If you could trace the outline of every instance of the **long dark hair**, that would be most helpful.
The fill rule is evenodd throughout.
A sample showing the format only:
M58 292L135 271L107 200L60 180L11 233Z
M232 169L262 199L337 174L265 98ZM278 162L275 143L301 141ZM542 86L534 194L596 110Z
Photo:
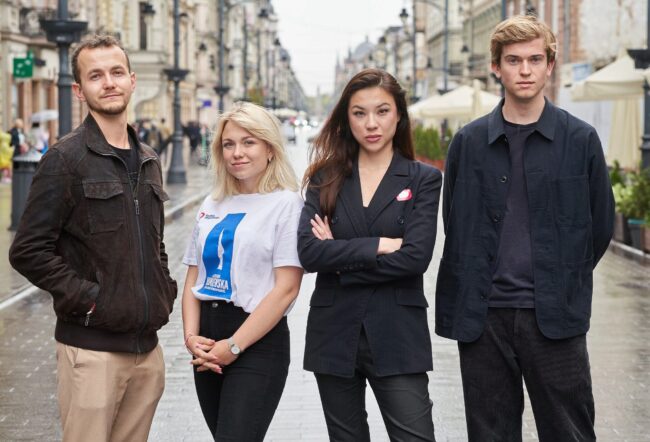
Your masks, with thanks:
M348 83L344 89L341 96L314 142L310 151L310 164L303 179L303 188L307 186L317 186L320 190L320 206L322 213L330 218L334 212L337 196L343 184L344 179L352 173L353 162L358 157L359 145L352 133L348 118L348 109L350 100L353 94L360 90L375 87L379 87L391 94L395 102L399 119L393 139L393 147L403 156L409 159L414 160L414 150L406 100L406 92L392 75L380 69L364 69L355 75ZM314 185L313 178L319 173L320 183Z

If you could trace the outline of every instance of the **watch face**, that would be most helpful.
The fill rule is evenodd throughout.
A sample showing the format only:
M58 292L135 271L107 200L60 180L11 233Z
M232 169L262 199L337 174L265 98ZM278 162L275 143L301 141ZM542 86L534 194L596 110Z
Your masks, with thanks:
M232 354L236 355L240 354L241 351L239 347L235 344L233 344L230 348Z

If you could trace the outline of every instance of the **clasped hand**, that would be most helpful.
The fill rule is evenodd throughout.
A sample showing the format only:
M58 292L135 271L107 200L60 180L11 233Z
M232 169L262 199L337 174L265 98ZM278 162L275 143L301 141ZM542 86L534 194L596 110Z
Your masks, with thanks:
M236 360L237 356L233 354L230 350L227 340L225 339L217 341L200 336L191 336L187 342L187 347L194 357L190 363L197 367L197 372L202 372L210 370L216 373L222 374L222 367L230 364Z

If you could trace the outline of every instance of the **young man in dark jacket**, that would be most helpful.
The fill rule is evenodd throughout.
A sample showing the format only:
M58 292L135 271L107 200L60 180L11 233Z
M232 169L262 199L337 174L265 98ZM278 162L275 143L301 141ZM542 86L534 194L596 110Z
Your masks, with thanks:
M443 216L446 238L437 284L436 303L436 333L458 341L469 441L522 441L523 379L529 392L540 441L595 441L593 398L586 341L591 309L593 269L606 250L613 231L614 202L602 148L595 129L545 100L543 89L554 67L557 42L549 27L533 16L517 16L498 24L491 41L492 69L505 88L505 98L492 113L461 128L450 146L443 188Z
M135 132L127 123L126 109L135 86L135 74L131 72L128 57L118 41L109 36L97 36L79 45L72 58L75 96L89 107L89 114L81 126L63 138L42 158L32 184L26 208L10 251L11 264L38 287L51 293L57 318L55 334L57 350L58 392L64 441L146 441L155 409L164 389L164 362L156 331L167 322L177 293L177 283L170 277L163 239L164 218L163 203L168 198L162 188L160 164L152 149L138 142Z

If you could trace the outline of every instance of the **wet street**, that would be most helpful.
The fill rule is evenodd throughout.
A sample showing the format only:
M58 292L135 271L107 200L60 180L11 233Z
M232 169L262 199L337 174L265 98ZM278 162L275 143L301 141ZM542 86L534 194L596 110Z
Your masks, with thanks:
M636 263L608 252L597 268L594 283L594 304L591 330L588 335L596 409L597 436L603 441L650 441L650 272ZM58 441L61 437L56 398L56 366L53 334L55 321L49 295L43 292L38 293L0 310L0 441ZM305 275L298 301L289 317L292 336L292 364L283 397L267 436L267 441L327 441L327 434L313 375L302 370L304 335L310 294L314 283L314 275ZM167 369L166 389L158 408L150 437L150 441L211 441L197 402L188 357L183 345L179 298L170 322L160 333ZM455 342L433 336L435 372L430 373L430 393L433 401L436 434L439 441L466 441L458 358ZM185 268L180 261L193 225L193 213L190 209L166 228L166 242L173 274L182 288ZM429 304L433 306L435 282L443 240L442 230L440 225L436 250L425 280ZM373 396L368 391L369 419L373 441L388 441ZM304 135L298 145L288 147L297 171L301 174L307 161ZM527 403L525 414L524 441L537 441L531 410ZM430 329L434 330L433 311L429 311Z

